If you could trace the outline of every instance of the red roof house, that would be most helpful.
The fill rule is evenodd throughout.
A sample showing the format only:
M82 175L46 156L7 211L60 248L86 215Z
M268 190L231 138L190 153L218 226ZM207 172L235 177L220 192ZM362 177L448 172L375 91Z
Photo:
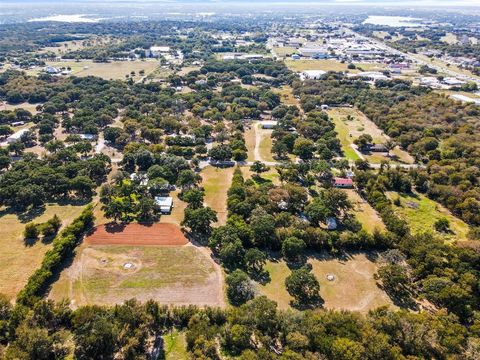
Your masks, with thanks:
M352 188L353 186L353 180L349 178L345 178L335 177L333 180L333 185L338 188Z

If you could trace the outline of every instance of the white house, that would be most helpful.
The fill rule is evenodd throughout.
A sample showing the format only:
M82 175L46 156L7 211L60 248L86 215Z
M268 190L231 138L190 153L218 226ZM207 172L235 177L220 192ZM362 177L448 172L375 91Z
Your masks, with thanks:
M57 74L61 73L61 70L55 67L51 66L47 66L45 69L45 71L49 74Z
M326 74L326 71L320 70L305 70L300 74L300 78L303 80L308 79L314 79L318 80L319 79L325 74Z
M170 214L172 210L173 206L173 198L171 197L162 197L158 196L154 198L157 205L158 205L162 214Z
M279 121L271 120L265 120L261 122L261 125L262 129L273 129L277 126L278 122Z
M7 138L7 143L13 143L20 140L23 135L29 131L29 129L22 129L18 131L11 135Z
M170 52L170 47L168 46L151 46L150 49L145 52L147 57L158 57L164 54L166 54Z

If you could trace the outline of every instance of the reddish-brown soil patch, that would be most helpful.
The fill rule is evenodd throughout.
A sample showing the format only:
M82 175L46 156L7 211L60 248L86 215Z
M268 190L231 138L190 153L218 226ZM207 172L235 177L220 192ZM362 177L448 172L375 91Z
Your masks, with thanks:
M178 225L166 223L144 224L133 223L125 225L121 224L109 224L97 226L86 238L84 242L88 245L154 245L173 246L186 245L188 241L180 229Z

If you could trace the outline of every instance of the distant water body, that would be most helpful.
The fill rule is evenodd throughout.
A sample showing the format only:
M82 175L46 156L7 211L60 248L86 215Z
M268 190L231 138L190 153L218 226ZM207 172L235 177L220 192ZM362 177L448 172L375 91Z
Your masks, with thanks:
M28 20L30 22L44 22L51 21L55 22L78 23L95 23L102 19L101 18L97 18L89 17L89 15L83 14L75 14L73 15L57 15L45 17L36 18Z
M370 16L362 23L367 24L386 26L397 27L420 27L424 25L419 22L414 22L422 19L416 18L396 16Z

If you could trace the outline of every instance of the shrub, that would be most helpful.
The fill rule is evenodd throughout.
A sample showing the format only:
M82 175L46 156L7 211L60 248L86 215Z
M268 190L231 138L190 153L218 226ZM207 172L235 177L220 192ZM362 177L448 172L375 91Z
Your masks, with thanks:
M37 239L39 235L40 232L39 231L38 225L31 222L31 223L26 224L23 235L25 239Z

